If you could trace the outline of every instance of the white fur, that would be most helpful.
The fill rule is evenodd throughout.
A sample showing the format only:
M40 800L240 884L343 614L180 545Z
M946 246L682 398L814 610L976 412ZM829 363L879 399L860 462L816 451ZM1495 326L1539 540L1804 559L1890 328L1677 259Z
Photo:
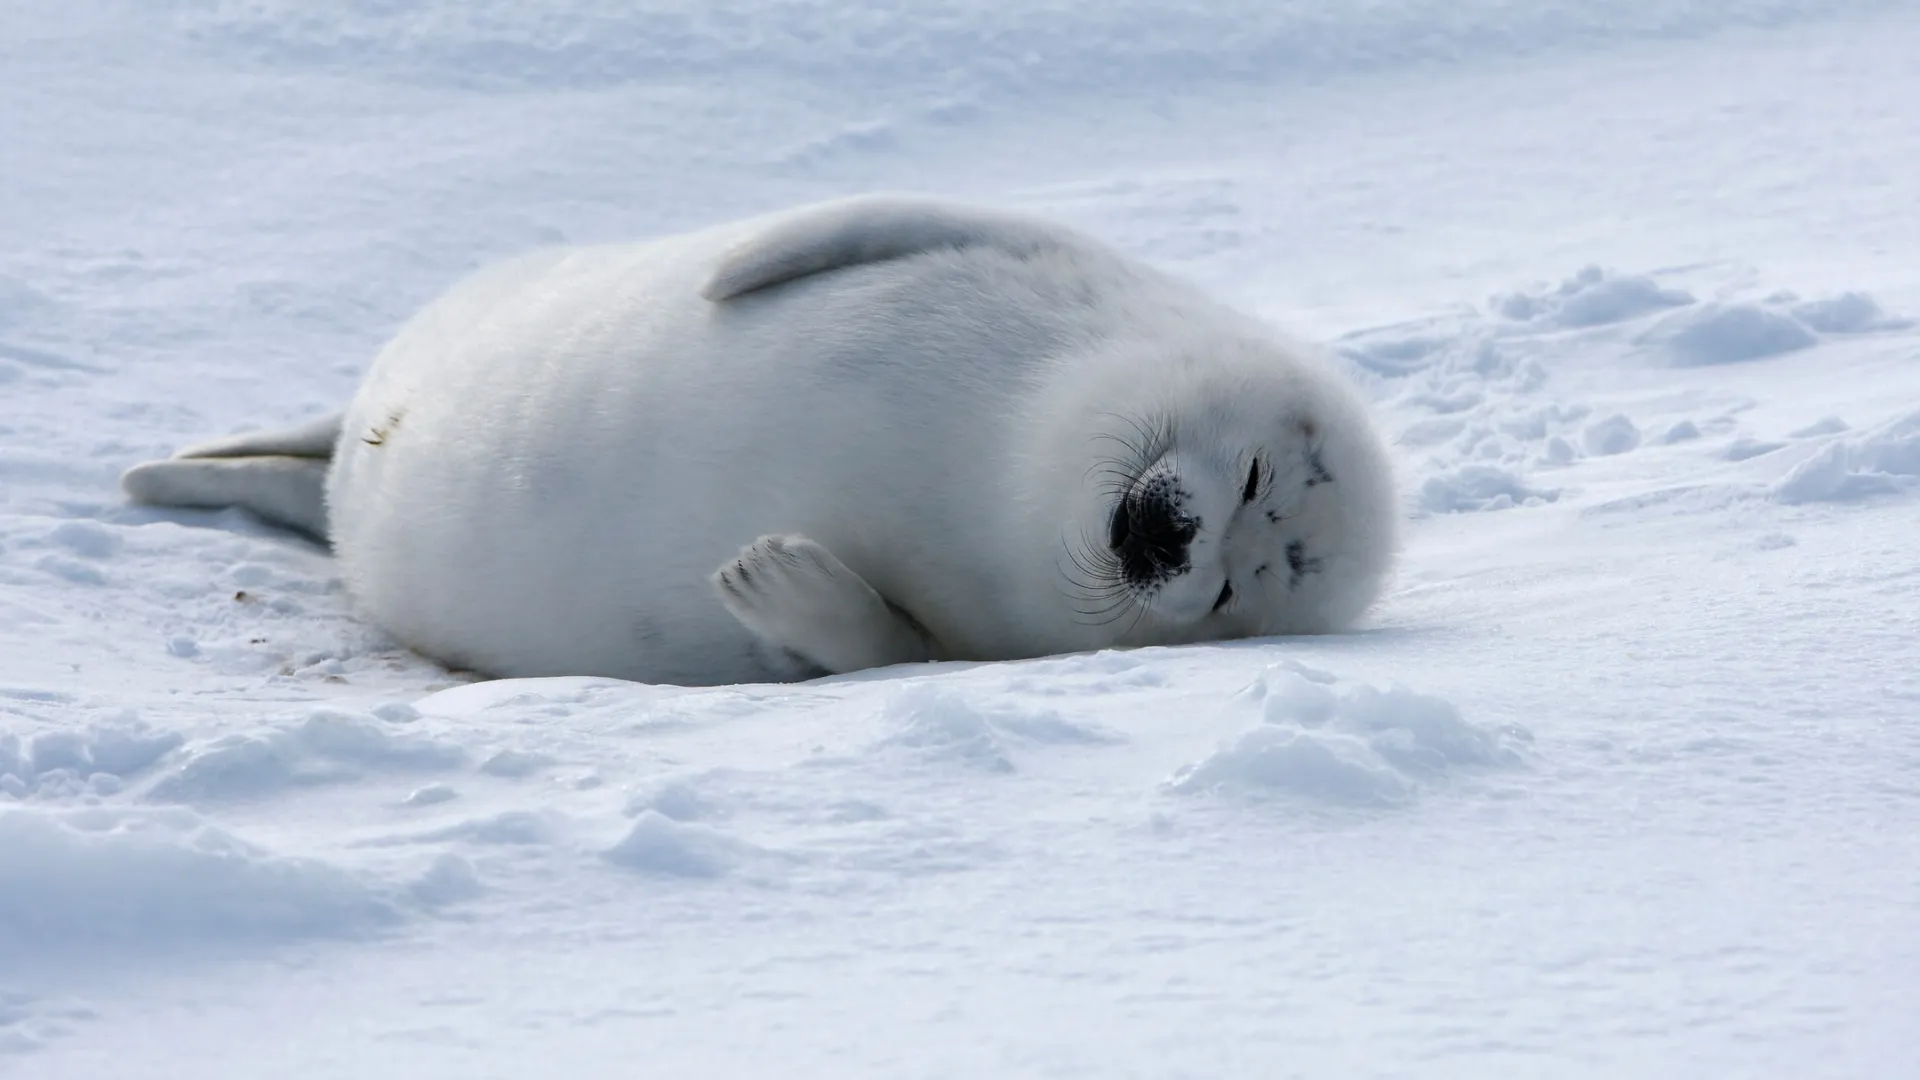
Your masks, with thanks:
M1344 628L1376 598L1394 552L1396 513L1387 458L1360 402L1339 377L1259 324L1087 238L1048 223L929 200L867 196L641 244L542 251L481 272L421 311L378 356L344 418L326 485L331 538L361 613L429 656L496 675L596 674L689 685L780 678L926 658L1003 659L1098 648ZM1176 475L1198 529L1185 573L1142 590L1100 573L1117 494L1150 473ZM175 488L197 495L256 492L198 460L174 459L130 472L129 492L159 503ZM282 455L290 444L272 434L240 437L238 452ZM1266 464L1259 500L1240 504L1254 459ZM1278 572L1292 541L1306 573Z

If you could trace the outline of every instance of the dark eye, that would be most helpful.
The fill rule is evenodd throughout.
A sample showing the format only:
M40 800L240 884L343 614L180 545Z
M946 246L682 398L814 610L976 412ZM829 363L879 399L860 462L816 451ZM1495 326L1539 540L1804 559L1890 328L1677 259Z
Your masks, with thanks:
M1242 495L1242 504L1251 503L1258 493L1260 476L1260 461L1256 458L1251 466Z

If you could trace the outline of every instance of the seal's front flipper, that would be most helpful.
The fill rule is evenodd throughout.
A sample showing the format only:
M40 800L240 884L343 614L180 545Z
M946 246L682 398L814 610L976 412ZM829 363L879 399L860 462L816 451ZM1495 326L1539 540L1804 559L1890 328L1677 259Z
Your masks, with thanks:
M709 577L726 609L766 644L792 652L834 674L936 658L936 650L929 636L908 614L893 605L821 545L799 536L764 536Z
M868 194L809 206L781 216L726 251L702 291L703 298L719 303L815 274L936 251L986 247L1027 259L1039 252L1079 243L1067 230L1024 215L906 195Z
M160 506L196 508L241 507L270 522L299 529L325 540L328 535L324 488L329 464L324 458L276 455L236 457L222 456L179 457L137 465L121 476L121 487L133 501Z

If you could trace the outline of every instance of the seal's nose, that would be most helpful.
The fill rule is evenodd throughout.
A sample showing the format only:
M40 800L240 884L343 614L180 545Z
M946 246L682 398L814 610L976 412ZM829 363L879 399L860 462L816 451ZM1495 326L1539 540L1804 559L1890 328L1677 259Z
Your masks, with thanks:
M1128 494L1115 508L1110 524L1109 546L1113 553L1119 557L1122 570L1128 582L1135 585L1149 585L1166 580L1190 568L1189 547L1198 530L1198 521L1182 514L1160 488L1151 487Z

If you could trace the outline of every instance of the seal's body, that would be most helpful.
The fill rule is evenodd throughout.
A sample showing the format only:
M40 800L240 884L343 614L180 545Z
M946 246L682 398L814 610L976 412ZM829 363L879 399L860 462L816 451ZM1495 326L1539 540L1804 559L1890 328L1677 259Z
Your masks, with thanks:
M541 251L480 272L422 310L377 357L345 416L290 431L236 436L131 470L124 483L142 501L181 505L239 504L330 537L359 611L416 649L451 664L499 675L593 674L687 684L785 679L919 659L1004 659L1105 647L1339 629L1375 599L1394 552L1396 512L1387 458L1355 393L1321 362L1186 286L1078 234L1039 220L929 200L870 196L640 244Z

